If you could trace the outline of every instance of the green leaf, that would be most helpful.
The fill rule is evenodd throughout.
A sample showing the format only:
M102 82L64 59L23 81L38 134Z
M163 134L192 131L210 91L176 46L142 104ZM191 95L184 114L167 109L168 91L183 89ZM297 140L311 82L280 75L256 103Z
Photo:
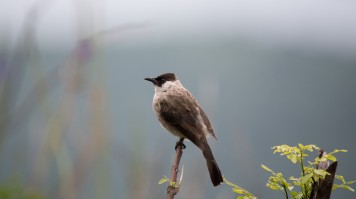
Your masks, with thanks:
M224 178L224 182L228 185L232 187L237 187L237 185L236 185Z
M311 152L313 151L313 148L315 148L315 145L307 145L306 144L305 149Z
M286 188L290 191L293 190L294 186L289 186Z
M339 186L335 184L333 184L332 189L332 191L337 190L335 189L339 188Z
M354 189L349 186L345 185L339 185L338 188L341 188L354 192Z
M170 186L174 187L178 187L177 184L177 182L170 181Z
M304 150L304 146L303 145L299 143L298 146L301 150Z
M347 189L350 191L354 192L355 190L349 186L346 186L346 190Z
M324 157L327 159L332 161L336 161L337 160L336 157L331 154L328 154Z
M332 152L331 153L331 154L341 152L349 152L347 150L343 149L336 149Z
M261 166L263 169L272 173L274 173L271 169L266 166L262 164L261 165Z
M233 192L237 193L238 194L242 195L243 196L239 196L236 198L249 199L256 199L258 198L251 193L245 189L242 188L236 185L229 181L225 178L224 177L224 182L228 185L232 187Z
M343 182L344 184L345 182L345 180L343 176L341 175L335 175L335 178Z
M327 171L320 169L314 169L314 173L321 176L325 177L325 176L327 173Z
M302 177L301 180L301 184L306 184L308 181L313 175L313 173L309 173L309 174Z
M298 193L299 192L292 191L290 193L294 198Z
M356 181L350 181L345 184L352 184L356 182Z
M309 194L310 192L309 188L311 188L311 178L317 181L323 178L329 173L324 170L320 170L314 168L322 162L329 161L337 161L336 156L334 156L334 153L343 152L347 152L347 150L341 149L336 149L325 156L321 158L315 158L314 162L310 162L307 157L310 155L309 152L314 152L312 151L321 149L317 146L312 144L304 145L299 142L297 146L290 146L285 144L277 146L272 147L273 153L277 153L284 156L288 159L293 163L300 163L302 168L302 172L304 176L291 177L289 178L290 184L286 181L281 172L276 173L265 165L261 164L261 167L265 170L271 173L271 175L268 179L266 186L273 190L288 191L291 195L293 199L301 199L307 197L303 194ZM346 189L350 191L356 191L348 185L352 185L356 181L352 181L346 182L343 176L336 175L335 177L343 183L338 185L336 184L333 185L333 190L340 188ZM295 186L301 188L301 192L292 191ZM309 161L307 166L304 161ZM246 197L240 197L244 199Z
M244 191L238 188L234 187L233 189L232 187L233 192L240 194L244 194Z
M317 164L321 162L323 162L327 161L326 155L325 157L320 158L318 157L316 158Z
M296 198L294 199L300 199L304 196L302 195L304 194L300 193L294 197Z
M159 180L158 184L162 184L169 181L169 180L165 175L164 178L163 178L160 180Z
M290 154L286 157L293 162L295 164L297 161L297 156L294 154Z
M271 184L267 183L266 186L271 189L274 190L281 190L284 189L280 186L276 184Z

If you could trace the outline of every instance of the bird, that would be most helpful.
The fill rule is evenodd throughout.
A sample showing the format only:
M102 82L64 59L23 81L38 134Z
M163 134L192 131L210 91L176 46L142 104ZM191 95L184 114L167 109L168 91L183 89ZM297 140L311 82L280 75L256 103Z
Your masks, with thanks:
M224 181L220 170L207 141L207 137L211 136L216 138L212 125L207 116L193 95L183 86L174 73L165 73L154 78L147 78L143 79L153 83L155 91L152 104L154 112L156 113L157 118L163 127L169 132L179 138L176 144L176 149L179 144L185 147L183 143L185 138L189 140L201 150L206 161L211 181L214 186L218 186Z
M330 162L326 159L323 161L319 161L319 164L316 165L316 169L320 169L327 170L330 164ZM326 156L327 154L327 152L322 149L321 148L318 152L318 158L320 159Z

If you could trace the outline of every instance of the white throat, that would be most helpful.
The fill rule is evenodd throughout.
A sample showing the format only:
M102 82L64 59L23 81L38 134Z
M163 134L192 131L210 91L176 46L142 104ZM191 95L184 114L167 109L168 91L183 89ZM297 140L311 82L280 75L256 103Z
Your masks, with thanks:
M161 87L157 86L155 86L155 93L164 92L166 92L176 88L180 88L183 87L179 80L174 80L176 81L168 81L164 83Z

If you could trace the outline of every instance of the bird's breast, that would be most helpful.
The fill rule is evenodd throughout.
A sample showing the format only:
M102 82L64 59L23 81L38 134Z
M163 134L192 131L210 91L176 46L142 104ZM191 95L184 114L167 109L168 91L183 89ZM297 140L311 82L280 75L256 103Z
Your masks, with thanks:
M168 102L171 101L167 98L169 98L169 92L155 92L152 105L158 119L162 127L163 127L172 134L179 137L184 137L182 133L180 132L173 126L168 122L166 121L162 115L162 108L165 109L171 104L166 102ZM168 109L172 110L169 108L168 108Z

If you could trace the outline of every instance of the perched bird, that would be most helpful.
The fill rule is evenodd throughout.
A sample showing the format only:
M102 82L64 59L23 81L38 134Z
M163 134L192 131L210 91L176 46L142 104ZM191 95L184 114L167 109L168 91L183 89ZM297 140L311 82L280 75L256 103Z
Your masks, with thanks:
M311 192L310 199L318 199L330 198L332 188L336 170L337 164L337 162L334 162L330 167L330 164L328 160L317 160L320 162L316 165L316 169L320 169L325 170L329 173L329 175L325 175L325 179L318 178L320 179L316 181L315 182L313 177L313 181L312 188ZM318 158L321 159L326 156L327 156L327 152L322 149L321 148L318 152Z
M183 86L173 73L166 73L154 78L145 78L145 80L152 82L155 88L155 93L153 99L153 108L160 123L167 131L180 138L176 146L179 144L183 144L183 140L186 138L196 145L203 153L206 160L207 165L211 180L214 186L218 186L223 182L223 178L217 163L209 146L206 138L211 135L216 139L215 133L209 120L202 108L192 94L185 88Z
M327 168L328 168L330 164L328 160L323 161L319 162L319 163L316 167L316 169L320 169L327 170ZM321 148L318 152L318 157L321 158L322 158L327 155L327 152L322 149Z

